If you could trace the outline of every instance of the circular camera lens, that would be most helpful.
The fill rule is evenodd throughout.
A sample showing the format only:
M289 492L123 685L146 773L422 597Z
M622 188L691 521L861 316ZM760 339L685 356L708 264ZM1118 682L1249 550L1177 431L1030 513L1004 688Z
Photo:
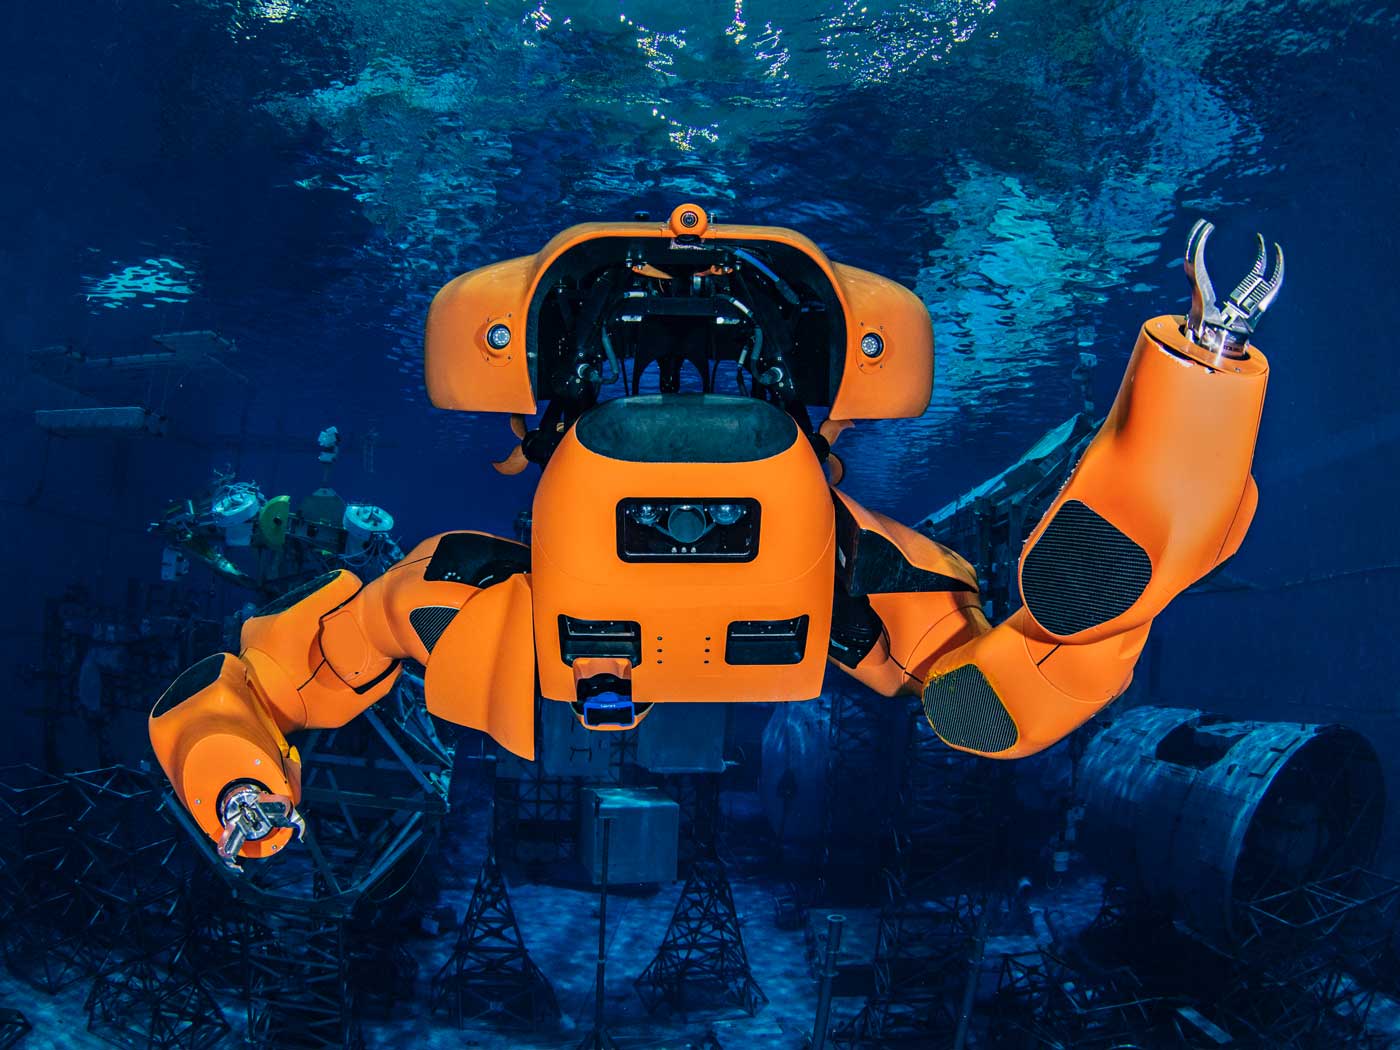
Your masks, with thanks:
M699 217L694 211L687 211L681 214L681 224L687 228L693 228L699 223Z
M691 544L698 540L704 533L707 522L704 513L699 508L689 505L681 505L672 508L667 519L667 530L671 537L682 544Z
M743 508L738 505L729 503L717 504L711 508L711 513L714 519L718 524L726 526L736 523L743 514Z
M880 356L884 348L883 339L877 334L872 332L866 334L862 337L860 345L862 353L869 358L874 358Z
M487 343L494 349L504 349L511 341L511 331L506 325L498 323L490 327L487 334Z

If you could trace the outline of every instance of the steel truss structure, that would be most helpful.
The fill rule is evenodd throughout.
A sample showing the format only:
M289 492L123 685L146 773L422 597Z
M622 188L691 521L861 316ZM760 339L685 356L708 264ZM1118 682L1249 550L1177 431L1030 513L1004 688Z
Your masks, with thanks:
M893 825L894 858L891 868L893 899L934 899L955 886L984 885L991 872L1006 859L1010 824L1016 809L1013 771L1007 763L987 762L946 747L937 739L919 703L910 706Z
M118 1045L157 1050L198 1050L222 1040L228 1026L206 984L187 964L184 952L189 914L186 890L196 863L178 831L154 816L161 795L150 774L117 765L56 778L27 767L11 767L0 786L0 797L19 834L5 857L4 936L7 966L22 979L49 993L86 979L93 979L86 1004L89 1030Z
M230 1029L211 991L197 978L143 959L97 976L87 999L88 1029L113 1045L151 1050L203 1050L221 1043Z
M1238 903L1239 939L1230 945L1211 944L1171 923L1172 915L1114 885L1108 888L1099 914L1072 950L1005 957L995 1007L994 1043L997 1047L1114 1046L1130 1037L1151 1046L1191 1048L1232 1045L1308 1050L1389 1045L1389 1037L1372 1032L1367 1024L1376 995L1394 992L1394 939L1400 903L1400 882L1364 869L1353 869Z
M751 973L730 885L723 864L716 860L694 861L657 955L633 983L648 1011L653 1013L664 1005L681 1014L696 1004L728 1003L739 1007L752 1016L768 1001Z
M0 1007L0 1050L8 1050L25 1037L32 1029L32 1025L24 1014L16 1009Z
M452 955L432 980L432 1008L434 1013L447 1011L458 1028L481 1019L533 1027L560 1014L552 986L528 953L496 857L490 852L480 872Z
M580 797L584 782L578 778L545 776L539 764L533 764L523 777L503 777L498 770L494 780L493 837L504 857L523 863L548 863L567 859L576 853Z
M890 1047L929 1050L950 1045L957 1029L959 996L967 983L970 952L977 934L981 905L962 895L928 902L906 902L886 908L880 917L874 968L874 990L857 1015L834 1032L833 1044L846 1050L883 1050Z
M1139 1046L1159 1025L1174 1004L1146 994L1133 971L1126 967L1094 972L1075 967L1048 951L1004 955L993 1004L992 1045L1007 1050L1030 1050L1043 1047L1072 1047L1076 1050L1105 1050L1126 1046Z
M1359 867L1285 889L1262 894L1239 908L1239 924L1243 927L1230 982L1221 995L1218 1009L1231 1026L1280 1048L1317 1048L1341 1045L1364 1046L1370 1037L1367 1024L1375 996L1394 981L1394 939L1400 908L1400 882Z
M309 735L298 743L309 761L303 801L313 824L305 848L234 875L219 862L210 842L149 772L117 765L58 777L27 766L0 771L0 815L12 832L0 846L0 948L11 971L49 993L87 979L89 1028L109 1041L144 1050L199 1050L220 1040L228 1029L219 1002L244 1002L247 1042L254 1047L353 1050L361 1044L355 968L382 946L365 933L382 901L400 893L435 842L437 825L445 812L453 759L410 681L350 729ZM405 952L390 946L387 954L405 963Z
M901 750L898 740L904 727L904 706L868 691L850 690L831 693L828 738L825 819L820 866L820 892L823 899L863 899L881 888L890 840L889 815L895 787L894 769Z

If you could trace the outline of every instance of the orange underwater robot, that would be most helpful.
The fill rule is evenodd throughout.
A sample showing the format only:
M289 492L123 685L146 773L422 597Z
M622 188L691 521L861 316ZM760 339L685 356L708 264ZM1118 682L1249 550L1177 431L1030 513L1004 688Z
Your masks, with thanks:
M628 730L658 702L802 701L819 696L828 662L884 695L917 694L936 733L951 747L995 758L1029 756L1064 737L1125 690L1153 620L1172 598L1236 552L1255 511L1257 492L1250 471L1269 367L1248 339L1282 283L1282 253L1268 276L1263 240L1254 269L1219 305L1203 261L1209 223L1193 228L1185 260L1194 296L1189 317L1160 316L1144 324L1109 417L1024 547L1019 564L1023 605L995 628L983 616L974 569L949 548L856 502L838 488L842 468L830 447L854 420L918 417L928 405L934 370L929 311L909 290L876 275L833 262L809 239L789 229L711 224L703 208L685 203L665 222L591 223L564 230L539 252L460 275L437 294L427 320L425 366L430 399L440 408L510 413L519 444L498 470L541 466L529 546L476 531L452 532L426 540L377 580L338 570L286 595L242 626L242 653L213 655L185 672L155 705L148 724L153 747L177 795L229 863L278 851L299 828L300 759L287 734L343 725L387 694L407 660L424 666L426 704L434 715L485 732L514 754L534 758L537 704L566 702L589 729Z

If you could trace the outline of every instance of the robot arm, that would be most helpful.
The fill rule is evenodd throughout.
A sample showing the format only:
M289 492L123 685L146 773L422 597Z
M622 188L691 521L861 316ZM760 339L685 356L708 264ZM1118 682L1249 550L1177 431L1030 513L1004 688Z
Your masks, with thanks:
M1276 294L1282 278L1282 255L1272 276L1264 280L1264 253L1222 310L1216 310L1202 254L1209 227L1197 224L1185 261L1197 300L1190 318L1158 317L1144 324L1113 407L1097 435L1024 547L1019 564L1023 605L1003 623L991 629L975 601L959 600L955 593L885 595L889 613L877 608L878 595L869 598L883 625L882 641L850 672L886 692L918 692L937 735L954 748L1002 759L1034 754L1066 736L1126 689L1154 618L1176 595L1236 553L1257 505L1257 490L1250 471L1268 374L1267 360L1247 342L1254 323ZM916 534L899 545L906 551L936 546ZM901 619L934 626L916 639Z
M1068 481L1029 538L1019 561L1023 606L990 631L974 621L975 637L936 656L921 690L925 711L942 740L962 749L1009 759L1035 753L1071 732L1126 689L1154 618L1174 597L1236 552L1252 519L1258 498L1250 470L1267 378L1267 362L1257 350L1238 360L1209 355L1182 334L1179 318L1160 317L1143 327L1113 408Z
M193 666L172 684L152 710L148 728L155 753L178 798L203 830L219 843L220 856L236 868L238 856L265 857L279 850L302 825L295 808L300 799L300 757L286 735L299 730L342 726L393 689L405 659L426 663L447 626L470 599L529 566L522 546L476 533L451 533L425 541L384 575L365 586L349 571L337 570L288 593L242 625L242 655L217 654Z

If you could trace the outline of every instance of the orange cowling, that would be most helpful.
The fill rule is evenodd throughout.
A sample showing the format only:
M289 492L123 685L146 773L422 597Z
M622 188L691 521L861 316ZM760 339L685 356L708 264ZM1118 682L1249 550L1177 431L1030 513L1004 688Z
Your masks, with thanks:
M1023 607L1003 623L988 631L979 611L974 614L983 633L937 658L926 677L923 692L925 711L939 737L954 748L1001 759L1014 759L1034 754L1055 743L1084 723L1127 688L1150 626L1146 623L1125 633L1090 643L1057 645L1045 642ZM949 726L937 705L941 691L946 702L962 707L968 715L986 720L1000 707L1012 728L1006 738L964 736Z
M922 690L925 710L939 736L956 748L998 758L1016 758L1035 753L1065 737L1127 688L1154 617L1174 597L1237 550L1258 502L1250 471L1268 373L1267 360L1253 347L1243 360L1212 355L1184 338L1180 317L1159 317L1144 325L1118 395L1107 420L1025 546L1020 563L1023 594L1035 605L1027 586L1027 565L1042 541L1059 563L1056 596L1072 595L1074 601L1044 608L1063 617L1059 635L1044 627L1026 604L1000 625L937 657ZM1104 615L1084 615L1123 575L1100 554L1109 535L1113 558L1141 561L1133 587L1104 605ZM1073 502L1080 526L1050 534L1058 513Z
M929 666L937 654L978 634L976 623L987 629L980 611L976 572L961 556L907 526L864 507L844 492L833 488L833 496L843 506L857 529L883 537L913 566L955 581L947 590L900 591L868 594L869 603L884 629L871 650L854 669L833 660L834 665L886 697L919 692Z
M465 603L440 638L427 665L425 684L426 706L430 712L449 721L485 732L512 753L529 761L534 759L535 689L535 659L532 630L530 577L519 573L476 593Z
M1174 596L1206 574L1237 548L1251 518L1258 497L1250 473L1268 376L1268 361L1253 347L1243 360L1216 356L1196 346L1183 333L1184 318L1163 316L1144 324L1112 409L1068 481L1028 539L1020 562L1023 592L1026 565L1060 508L1077 500L1118 529L1145 552L1151 564L1151 578L1141 596L1121 614L1094 627L1068 634L1058 634L1045 624L1038 624L1048 637L1086 642L1111 637L1152 620Z
M205 659L182 674L154 707L147 725L153 749L177 796L202 829L215 841L222 833L219 811L223 789L236 780L256 781L273 793L286 795L296 802L300 797L300 760L252 689L246 665L230 653L223 653ZM262 857L278 850L290 839L292 829L278 829L263 839L245 844L242 856Z
M333 612L353 606L367 590L353 573L339 570L312 584L320 584L289 606L245 621L241 633L242 661L248 666L257 695L263 699L283 732L307 728L334 728L344 724L389 692L398 677L400 652L375 652L357 635L352 646L348 620L338 620L336 629L326 630ZM338 648L330 643L339 640Z
M648 462L605 455L587 446L578 435L591 427L587 415L564 437L539 482L533 511L532 580L535 637L541 695L552 700L576 700L574 673L560 652L560 617L637 622L640 626L641 658L630 674L633 701L778 701L810 699L820 694L830 631L834 558L834 514L828 486L810 443L781 411L758 401L682 394L664 396L687 399L679 414L700 434L723 423L724 412L736 402L748 402L745 412L772 412L789 431L775 454L733 462ZM618 555L619 502L628 499L759 500L761 521L757 555L750 561L627 562ZM727 664L726 640L731 622L783 620L808 616L805 655L798 664ZM621 414L650 410L646 398L607 403L591 411ZM650 453L641 440L634 454L641 459Z
M485 266L455 278L436 294L427 319L424 354L426 386L433 405L447 409L535 414L541 392L536 389L528 353L531 304L550 265L567 252L591 240L620 237L639 240L677 238L679 229L704 243L735 242L753 248L765 242L796 248L811 259L830 281L845 318L844 364L830 415L838 420L916 417L927 408L933 377L933 337L928 310L918 297L898 283L872 273L832 262L810 238L789 228L711 223L698 205L682 205L673 215L693 210L699 219L694 227L682 228L669 222L593 222L572 226L555 235L538 253ZM512 334L506 346L495 350L486 341L486 332L495 324L505 324ZM869 332L882 336L884 351L873 359L861 353L861 340Z
M459 610L480 588L444 579L425 580L425 571L441 541L450 536L484 536L488 534L466 531L440 534L422 542L383 575L363 586L352 598L326 614L321 622L319 643L328 662L344 682L359 689L381 677L396 660L410 659L426 666L431 656L422 638L412 625L412 613L420 609Z

